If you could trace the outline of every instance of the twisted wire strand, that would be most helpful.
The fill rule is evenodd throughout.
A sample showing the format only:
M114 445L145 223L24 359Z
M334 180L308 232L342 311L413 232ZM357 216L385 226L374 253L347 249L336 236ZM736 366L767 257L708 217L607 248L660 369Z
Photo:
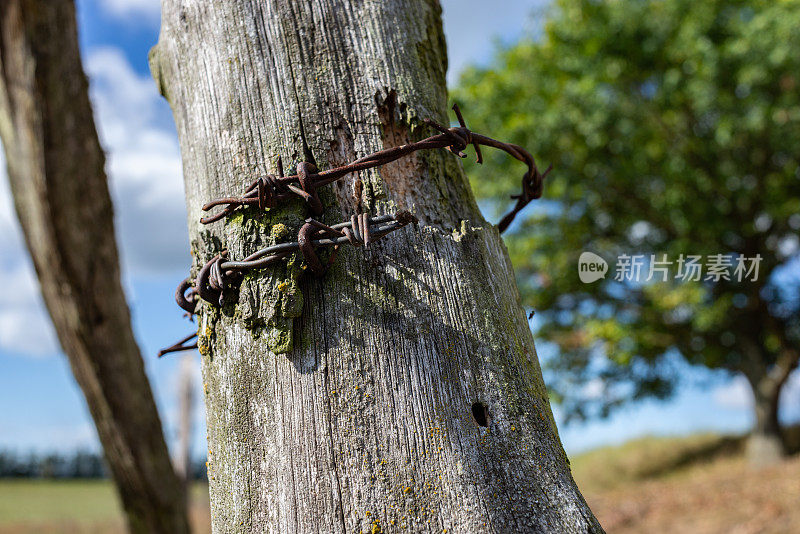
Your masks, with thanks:
M184 279L176 289L175 298L178 305L185 310L190 318L196 313L196 307L200 298L214 305L224 306L227 288L240 279L243 273L250 270L264 268L299 250L309 267L317 275L323 274L332 264L339 246L346 243L367 248L373 242L388 234L416 220L408 211L401 211L394 215L386 215L369 218L366 214L355 215L348 221L330 226L308 217L298 233L298 241L278 244L263 248L239 261L227 260L227 250L216 255L201 268L193 285L191 278ZM158 352L159 359L169 353L197 349L197 344L185 344L198 335L193 333L173 345ZM333 247L333 251L329 258L327 265L323 265L316 253L316 249L321 247Z
M189 341L197 337L197 333L196 332L189 335L177 342L171 346L160 350L158 354L158 359L169 353L178 352L196 349L198 347L197 343L186 345Z
M284 258L294 252L299 251L312 271L319 276L333 263L330 259L327 266L323 266L316 253L316 248L333 246L335 251L340 245L348 243L354 246L366 246L386 235L416 220L408 211L402 211L394 215L386 215L370 218L365 214L353 216L350 221L328 226L312 218L308 218L298 233L298 240L294 242L282 243L263 248L253 253L242 260L228 260L226 251L216 255L201 268L193 286L188 279L181 282L176 293L176 300L179 306L193 314L197 301L196 296L214 305L224 306L226 292L246 271L263 268Z
M460 157L466 157L464 150L471 144L475 149L478 164L483 162L480 146L486 146L502 150L529 167L522 178L521 193L510 197L517 201L514 207L506 214L498 225L499 231L504 232L522 209L531 201L541 197L544 179L552 168L540 173L531 154L521 147L512 143L505 143L469 130L457 105L452 107L459 121L460 127L447 128L427 118L424 122L441 133L416 142L381 150L356 160L347 165L319 172L310 162L300 162L295 175L283 176L280 157L278 175L268 175L252 182L241 197L227 197L215 199L202 206L203 211L209 211L218 206L225 206L220 212L200 219L201 224L209 224L224 218L241 206L256 206L262 209L273 207L279 202L298 195L305 200L315 214L320 214L322 209L316 190L349 174L381 166L421 150L446 149Z

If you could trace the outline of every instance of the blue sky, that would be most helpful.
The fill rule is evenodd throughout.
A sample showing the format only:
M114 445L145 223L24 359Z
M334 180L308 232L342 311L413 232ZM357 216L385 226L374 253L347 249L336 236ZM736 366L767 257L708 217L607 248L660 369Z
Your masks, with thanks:
M84 65L90 77L92 98L101 138L108 155L108 168L115 205L124 279L135 328L169 441L176 433L176 378L180 356L156 360L156 352L191 330L173 301L174 286L184 277L189 263L179 149L169 108L158 95L147 68L147 51L158 40L159 0L77 0ZM8 289L0 300L0 448L70 451L75 448L98 449L97 439L81 394L60 351L43 308L33 272L16 223L5 176L5 165L0 155L0 267ZM712 374L702 370L685 369L688 380L677 397L666 403L646 403L622 411L609 420L560 428L562 438L569 452L621 441L643 434L677 434L700 430L745 431L750 424L750 394L742 380ZM455 81L459 70L468 64L488 61L495 42L513 42L522 32L531 30L544 2L540 0L508 0L500 10L495 3L478 0L443 0L444 20L450 54L449 82ZM796 372L785 398L784 420L800 420L800 377ZM196 416L195 455L205 454L205 426L201 407ZM132 221L143 215L146 223L139 229Z

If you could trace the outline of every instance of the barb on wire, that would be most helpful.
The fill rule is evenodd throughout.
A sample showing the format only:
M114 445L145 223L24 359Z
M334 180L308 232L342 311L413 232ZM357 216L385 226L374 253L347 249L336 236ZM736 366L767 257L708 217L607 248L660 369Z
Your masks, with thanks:
M309 218L298 233L298 241L273 245L257 251L241 260L228 259L226 251L215 256L200 269L193 288L189 287L187 281L183 281L176 292L177 303L185 310L190 305L193 313L195 303L191 298L194 294L212 304L223 306L225 301L225 290L233 285L245 271L263 268L297 251L302 255L312 272L318 275L322 274L333 261L335 252L344 243L365 247L387 234L416 220L408 211L401 211L396 214L369 218L364 214L353 216L350 221L330 226ZM316 253L318 247L334 247L334 253L324 267Z
M191 319L195 312L195 308L197 299L197 293L192 284L191 278L187 278L180 283L175 294L175 299L179 307L186 311L191 321Z
M207 203L202 208L205 212L219 206L225 206L220 212L200 219L200 223L207 224L222 219L241 206L257 206L261 209L274 207L281 201L297 196L304 198L315 214L320 214L322 207L316 192L318 188L331 183L351 173L382 166L420 150L446 149L462 158L467 156L463 151L469 144L475 148L478 163L482 163L481 146L488 146L502 150L527 165L528 169L522 177L522 193L511 197L517 200L516 205L501 221L498 226L501 233L509 226L515 217L530 201L541 197L544 179L553 166L540 173L531 154L518 145L502 142L468 130L458 105L454 105L453 109L459 122L459 127L447 128L427 118L424 122L441 133L420 141L382 150L356 160L347 165L321 171L308 162L303 162L298 165L296 174L284 176L280 158L278 164L278 174L259 178L249 185L242 196L220 198Z
M160 358L169 353L185 351L197 349L198 345L196 343L189 345L185 344L198 336L196 332L191 334L169 347L163 349L159 351L158 356Z

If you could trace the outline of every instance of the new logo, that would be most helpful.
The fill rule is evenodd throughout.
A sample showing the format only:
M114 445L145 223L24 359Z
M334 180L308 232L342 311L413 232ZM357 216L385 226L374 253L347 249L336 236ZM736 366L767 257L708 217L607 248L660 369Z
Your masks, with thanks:
M605 276L608 271L608 264L603 258L591 252L583 252L579 258L578 264L579 278L584 283L591 283L605 277Z

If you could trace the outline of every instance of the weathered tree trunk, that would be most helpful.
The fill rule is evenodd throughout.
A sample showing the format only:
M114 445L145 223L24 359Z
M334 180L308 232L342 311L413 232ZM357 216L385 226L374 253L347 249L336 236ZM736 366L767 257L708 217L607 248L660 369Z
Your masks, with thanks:
M188 526L180 485L172 469L158 414L130 323L130 318L120 281L118 257L114 233L113 212L104 169L104 155L97 138L79 53L73 2L65 0L4 0L0 5L0 131L7 156L9 178L17 212L38 275L44 299L75 377L85 396L133 532L187 532Z
M750 369L746 376L753 392L755 419L753 428L747 442L746 453L749 462L753 465L760 466L773 464L781 460L788 452L785 436L779 422L779 408L781 393L786 382L798 363L798 351L791 349L786 349L779 356L774 364L768 369L754 367Z
M782 458L786 452L778 417L779 393L765 383L754 387L754 402L755 420L753 428L747 442L746 455L750 463L754 465L768 465L776 462Z
M342 249L333 268L321 279L303 274L296 260L246 276L236 302L218 311L204 302L198 318L208 422L210 487L213 531L286 532L455 532L580 532L601 530L574 483L556 431L533 344L504 245L496 229L483 221L457 160L445 152L420 154L373 171L351 176L320 190L329 224L348 218L359 204L371 214L410 209L421 223L390 234L370 250ZM262 216L251 210L204 228L199 223L201 204L215 197L237 194L256 176L275 171L279 154L287 168L307 159L324 169L424 135L421 118L446 119L445 48L438 2L432 0L183 2L163 0L160 43L151 51L151 69L174 113L182 147L190 232L197 266L225 247L237 259L276 237L290 241L308 212L297 202Z

